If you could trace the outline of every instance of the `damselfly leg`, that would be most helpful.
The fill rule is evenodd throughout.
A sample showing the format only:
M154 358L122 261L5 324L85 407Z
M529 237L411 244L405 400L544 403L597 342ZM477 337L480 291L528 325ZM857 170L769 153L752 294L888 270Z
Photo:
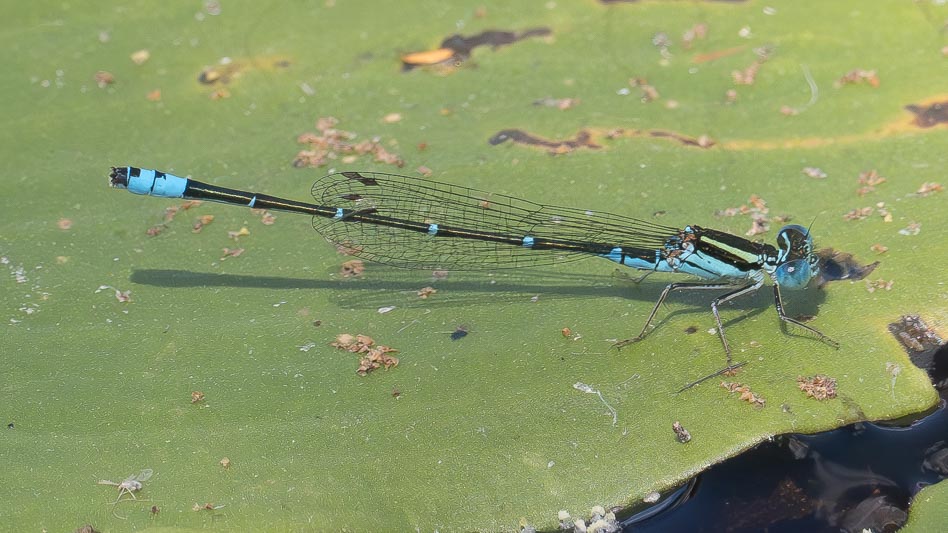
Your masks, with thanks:
M807 325L796 319L790 317L785 314L779 285L775 284L774 287L775 306L778 316L783 322L792 324L802 328L810 332L816 336L822 341L836 349L840 347L839 343L818 330Z
M620 341L613 345L617 348L621 348L642 340L649 333L649 328L662 304L672 291L699 290L721 290L735 287L733 283L710 283L688 282L676 282L666 286L649 315L640 333L636 337ZM712 301L711 308L715 318L719 334L727 356L728 365L731 363L731 353L729 344L726 338L718 310L719 304L756 290L761 286L762 282L756 282L738 288L719 297Z

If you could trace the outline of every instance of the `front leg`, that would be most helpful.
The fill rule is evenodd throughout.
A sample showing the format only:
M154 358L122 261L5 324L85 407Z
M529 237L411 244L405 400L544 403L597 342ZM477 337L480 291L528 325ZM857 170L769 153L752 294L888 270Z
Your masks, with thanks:
M779 285L774 284L775 307L779 318L784 322L796 325L812 333L824 342L837 349L840 347L839 343L829 337L816 329L806 325L800 321L790 317L785 314Z

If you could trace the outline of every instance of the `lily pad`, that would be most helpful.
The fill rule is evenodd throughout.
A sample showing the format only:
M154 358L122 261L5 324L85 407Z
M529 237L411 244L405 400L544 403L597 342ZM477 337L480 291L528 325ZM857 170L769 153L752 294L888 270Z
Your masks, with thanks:
M908 533L915 532L938 531L948 518L945 503L948 498L948 483L943 481L924 488L915 495L912 502L908 523L900 530Z
M944 39L940 32L948 7L922 2L869 11L859 1L767 6L741 2L478 3L478 7L419 1L393 4L320 3L312 6L246 3L10 6L0 41L10 53L0 87L5 103L0 262L5 270L0 300L8 318L3 338L0 518L12 527L70 530L86 523L114 531L147 528L513 530L523 521L552 529L560 509L582 517L595 505L628 507L778 433L822 431L860 420L891 419L922 411L938 399L923 373L914 368L886 327L904 314L919 314L936 330L948 320L942 258L948 255L943 209L946 160ZM839 341L838 351L796 328L781 330L768 289L721 309L741 373L678 390L725 365L706 294L672 295L645 340L617 351L613 342L636 335L670 277L655 274L636 284L614 273L615 265L596 258L555 268L434 275L367 263L357 276L302 216L135 197L106 188L108 166L128 164L174 172L214 184L306 201L313 181L334 170L394 171L551 204L618 213L675 226L694 224L743 235L767 218L772 228L751 237L771 241L784 220L810 227L817 243L880 264L867 279L784 293L787 312ZM359 355L329 345L341 334L363 334L398 351L399 365L359 375ZM327 135L324 117L370 144L318 158L312 136ZM836 397L817 401L800 390L797 378L835 378ZM154 473L132 497L98 481L120 481L146 468ZM677 420L692 436L683 445L671 427Z

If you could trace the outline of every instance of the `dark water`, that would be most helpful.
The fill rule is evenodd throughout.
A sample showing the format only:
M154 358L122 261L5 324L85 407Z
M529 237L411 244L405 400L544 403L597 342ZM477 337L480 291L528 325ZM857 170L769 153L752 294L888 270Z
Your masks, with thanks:
M946 407L945 368L948 361L948 345L917 358L912 359L928 370L943 399L934 411L913 421L889 424L859 423L822 434L781 436L746 453L713 467L673 494L663 496L665 510L652 509L627 518L622 522L625 531L681 531L784 532L895 531L906 522L910 501L920 489L948 477L948 411Z

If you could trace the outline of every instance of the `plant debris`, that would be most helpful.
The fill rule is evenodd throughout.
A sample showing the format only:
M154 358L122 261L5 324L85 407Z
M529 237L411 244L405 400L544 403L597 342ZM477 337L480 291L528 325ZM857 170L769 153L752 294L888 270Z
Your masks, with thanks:
M576 106L580 103L580 100L576 98L557 98L547 97L533 101L533 105L538 106L550 107L562 110L566 110Z
M206 503L202 505L197 503L192 506L192 510L196 512L201 511L212 511L220 509L226 506L224 504L220 504L216 505L211 503Z
M739 215L749 215L752 220L752 227L744 234L748 236L754 236L768 231L770 227L769 209L766 204L765 200L756 194L752 194L748 200L748 204L743 204L738 207L727 208L723 210L719 210L714 213L717 216L731 217Z
M919 235L920 231L921 224L916 222L912 222L906 227L897 232L902 235L911 236Z
M872 293L877 290L881 290L890 291L894 284L894 280L886 281L880 278L874 281L866 280L865 281L868 293Z
M874 70L854 69L847 73L836 81L833 86L838 88L844 85L866 83L872 87L878 87L880 84L880 80L876 71Z
M798 386L801 391L805 392L807 397L822 401L823 400L836 398L837 392L837 383L836 379L820 374L809 377L799 376L796 381Z
M339 122L335 117L321 117L315 122L318 133L310 132L303 133L297 139L297 143L308 146L297 154L292 164L296 168L313 167L322 167L338 159L347 164L354 163L359 156L366 155L372 155L375 162L394 165L398 167L404 166L404 160L396 154L390 152L382 146L380 138L376 137L369 140L356 141L357 134L334 128Z
M192 227L192 233L198 233L202 231L204 227L211 223L214 219L214 215L203 215L197 218Z
M430 296L436 293L437 291L436 289L430 286L427 286L417 291L417 296L422 299L426 299Z
M875 187L887 181L885 177L883 177L874 169L860 173L858 181L861 187L857 189L857 193L860 197L871 192L875 191Z
M225 260L230 257L235 258L240 256L246 250L243 248L234 248L232 249L226 247L222 249L223 256L222 254L221 261Z
M365 266L363 261L356 259L342 263L340 270L340 274L344 277L356 277L361 275L365 271Z
M914 195L921 197L925 197L935 193L942 192L943 190L943 186L936 182L924 182L919 188Z
M391 356L390 353L397 353L396 349L381 345L375 345L375 341L370 337L363 335L354 335L344 333L337 336L335 341L331 343L331 346L353 353L363 354L360 359L357 374L364 376L370 372L383 366L386 370L391 367L397 366L400 360Z
M747 402L759 408L765 407L765 399L755 393L747 386L740 383L732 382L722 382L721 387L731 393L740 393L739 399Z
M802 169L802 173L807 176L814 179L823 179L827 178L827 174L821 169L817 167L805 167Z

